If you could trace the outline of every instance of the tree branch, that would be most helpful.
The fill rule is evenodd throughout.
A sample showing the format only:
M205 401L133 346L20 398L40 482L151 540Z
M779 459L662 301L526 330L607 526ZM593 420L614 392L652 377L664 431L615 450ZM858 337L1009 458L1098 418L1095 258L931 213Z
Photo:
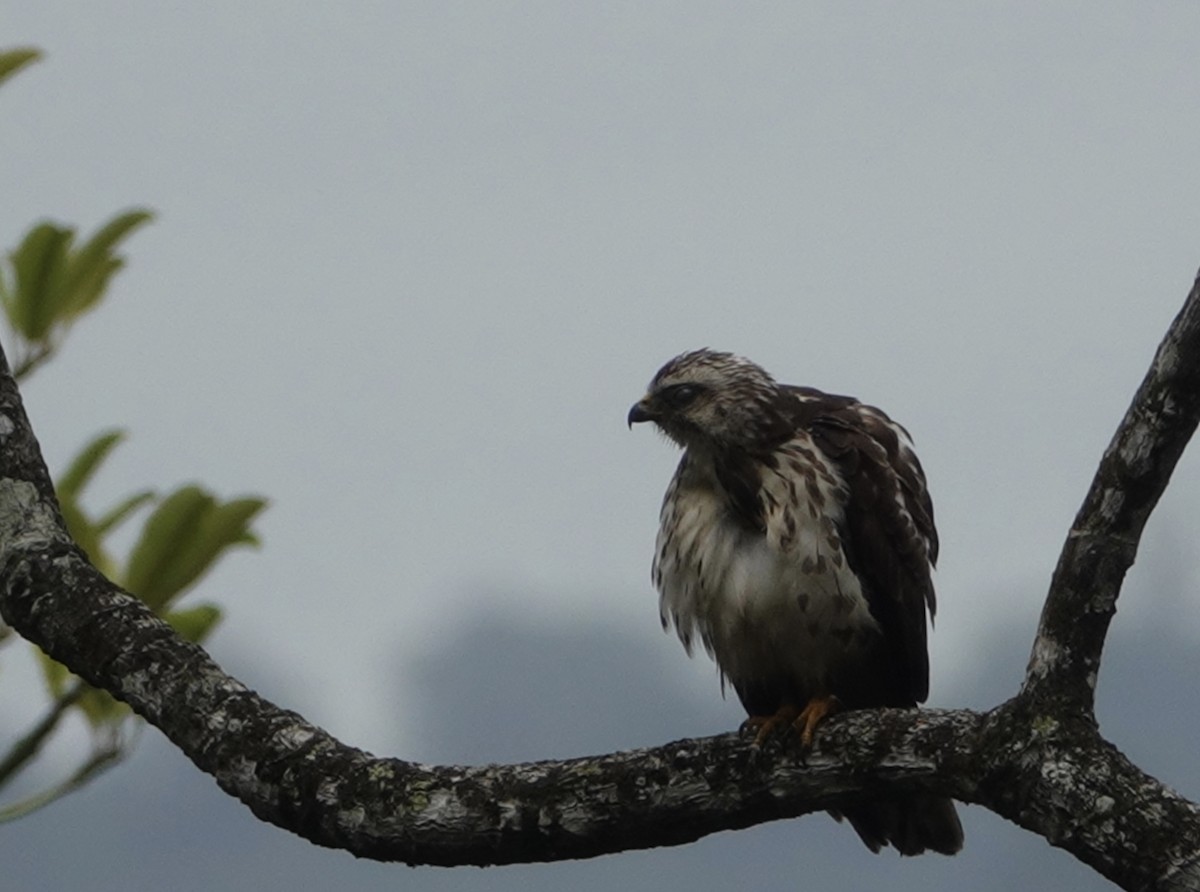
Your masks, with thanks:
M0 617L90 683L114 694L163 731L192 761L262 818L310 840L374 859L445 865L555 860L687 842L709 833L891 795L924 792L981 804L1063 847L1126 889L1200 889L1200 809L1140 770L1100 736L1090 713L1095 674L1117 593L1143 527L1200 415L1200 285L1173 326L1103 462L1056 570L1023 693L989 712L885 710L852 712L827 720L810 755L756 748L734 735L679 741L657 748L567 761L474 767L430 766L376 757L347 746L297 715L266 702L218 667L201 648L184 641L140 602L106 581L67 538L46 469L13 380L0 353Z
M1177 462L1200 421L1200 275L1165 336L1144 379L1104 455L1088 493L1064 544L1043 610L1022 693L1048 713L1071 711L1090 716L1104 641L1126 571L1132 565L1144 526L1168 483Z
M141 603L104 579L77 550L50 536L22 533L24 518L34 517L33 528L44 530L33 502L16 512L3 508L27 497L32 486L0 480L0 606L11 625L93 685L109 690L156 726L201 768L261 817L319 844L346 849L362 857L428 864L492 864L565 859L691 841L709 833L819 810L836 803L877 795L882 782L898 790L925 789L966 796L939 767L943 751L962 761L970 754L944 745L959 739L969 748L980 716L969 711L940 714L893 711L885 722L866 714L844 718L851 732L836 740L855 757L845 762L816 750L806 764L755 749L735 735L682 741L658 748L584 759L505 766L424 766L395 759L379 759L343 744L299 716L267 702L222 671L202 649L183 640Z

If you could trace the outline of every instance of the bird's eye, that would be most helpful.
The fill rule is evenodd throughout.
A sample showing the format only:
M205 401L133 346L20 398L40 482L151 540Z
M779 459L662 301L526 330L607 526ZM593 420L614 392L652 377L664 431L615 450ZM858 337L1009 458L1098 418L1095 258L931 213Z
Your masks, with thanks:
M660 395L661 401L670 408L674 410L680 410L690 404L701 393L702 389L699 385L686 383L672 386L665 389Z

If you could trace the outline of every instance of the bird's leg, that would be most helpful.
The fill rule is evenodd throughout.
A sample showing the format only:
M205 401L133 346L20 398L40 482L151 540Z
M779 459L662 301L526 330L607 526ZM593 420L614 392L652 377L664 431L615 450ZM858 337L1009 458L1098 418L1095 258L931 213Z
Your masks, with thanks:
M751 716L742 723L741 730L743 734L755 731L753 746L760 746L779 728L798 721L801 714L800 710L793 704L785 703L779 707L773 715L761 716Z
M806 750L811 747L817 725L827 716L840 708L840 703L835 696L828 696L813 697L793 719L793 726L799 734L802 745Z

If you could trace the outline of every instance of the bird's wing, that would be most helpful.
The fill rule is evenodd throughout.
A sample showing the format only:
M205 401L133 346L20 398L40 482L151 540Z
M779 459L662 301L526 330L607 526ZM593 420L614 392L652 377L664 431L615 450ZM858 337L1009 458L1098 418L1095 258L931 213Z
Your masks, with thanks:
M931 572L938 546L932 507L923 472L906 431L881 411L851 398L825 394L810 388L787 388L797 399L797 424L807 429L814 442L837 468L847 488L840 531L847 559L860 580L871 611L880 625L896 669L902 676L902 689L918 703L928 695L927 611L932 618L936 605Z

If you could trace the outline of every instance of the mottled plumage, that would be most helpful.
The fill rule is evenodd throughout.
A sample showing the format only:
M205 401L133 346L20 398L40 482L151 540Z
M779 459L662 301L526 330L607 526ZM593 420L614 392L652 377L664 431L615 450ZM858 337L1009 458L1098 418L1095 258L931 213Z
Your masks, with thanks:
M939 549L925 477L906 431L877 408L810 388L781 385L755 363L731 354L699 349L673 358L653 377L646 396L629 411L629 422L652 421L685 451L663 501L652 572L664 628L674 627L688 652L699 639L756 724L794 717L807 740L832 697L845 708L913 707L928 694L926 615L933 616L936 605L931 573ZM873 851L890 842L904 855L931 849L952 854L962 846L961 826L950 800L916 796L857 806L843 813ZM808 716L807 705L822 707Z

